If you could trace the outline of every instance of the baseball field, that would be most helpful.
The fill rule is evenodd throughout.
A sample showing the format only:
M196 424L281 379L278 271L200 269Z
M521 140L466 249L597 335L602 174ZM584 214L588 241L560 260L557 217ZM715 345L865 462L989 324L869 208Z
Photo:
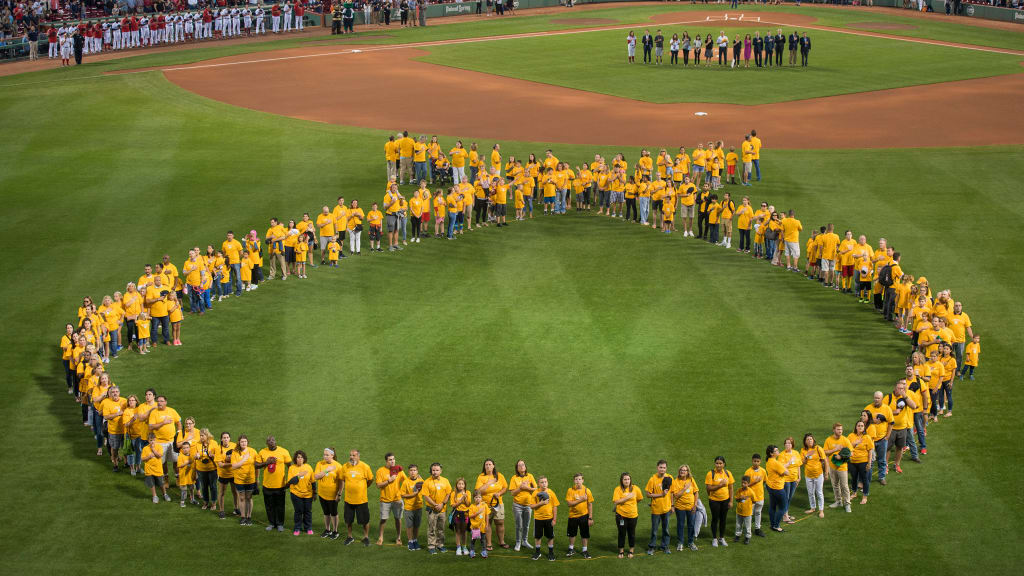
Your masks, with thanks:
M1024 497L1015 463L1024 393L1016 383L1022 365L1010 346L1024 338L1019 291L1024 282L1014 236L1024 211L1024 132L1022 124L1024 33L1010 26L877 9L781 6L727 11L715 5L654 3L527 11L501 20L458 17L423 28L361 31L343 39L317 33L260 42L228 42L105 59L64 70L0 65L0 195L7 224L0 232L7 281L0 284L0 355L7 383L0 388L0 478L7 520L0 527L0 547L8 573L107 574L112 572L249 574L262 569L287 572L576 573L808 573L1015 574L1024 558ZM807 494L801 483L792 505L799 522L746 545L711 548L705 527L700 550L617 561L611 493L625 470L642 486L663 457L672 471L687 463L700 480L720 455L737 479L765 446L810 432L824 440L837 420L849 430L875 390L891 391L911 345L869 306L745 254L584 211L468 231L453 242L430 238L396 253L365 253L218 303L204 316L185 315L180 347L159 346L146 356L124 351L106 367L125 397L154 387L179 413L216 433L247 434L256 450L270 434L288 451L358 450L374 470L391 450L402 465L443 463L445 478L475 480L484 459L493 458L507 478L519 457L561 497L579 471L595 497L590 561L565 557L565 509L558 514L555 563L525 563L530 555L496 548L487 561L307 537L283 533L266 533L262 499L256 496L253 528L174 501L154 505L140 479L112 471L66 391L58 341L86 295L100 302L168 253L179 269L191 246L220 245L229 229L239 235L334 206L339 194L366 207L384 198L384 142L397 131L437 136L445 152L459 139L520 158L550 150L573 165L622 152L632 167L640 152L720 140L737 148L751 128L763 139L760 182L724 191L795 212L806 232L827 223L897 248L904 270L961 301L984 345L975 380L956 381L956 415L928 426L928 454L872 489L869 503L806 518ZM806 31L815 41L808 68L699 69L626 63L625 34L658 29L692 35ZM637 538L641 553L650 533L648 506L641 504ZM371 536L377 535L377 489L370 487ZM313 528L324 527L316 505Z

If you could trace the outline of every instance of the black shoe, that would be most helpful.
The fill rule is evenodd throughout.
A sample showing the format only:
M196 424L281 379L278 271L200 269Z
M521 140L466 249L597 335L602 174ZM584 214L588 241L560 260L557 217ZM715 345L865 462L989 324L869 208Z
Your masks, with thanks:
M735 543L740 541L740 536L736 535L738 536L734 536L733 542Z
M745 545L749 545L750 541L750 538L748 537L746 537L743 542Z
M345 540L344 545L346 545L346 546L351 544L354 542L354 538L350 537L347 537Z
M534 553L531 557L532 560L536 560L540 559L541 555L541 553L538 546L538 548L534 551Z
M235 508L232 513L235 516L240 516L240 510L236 508Z
M219 512L218 516L220 520L221 519L225 519L226 518L226 514L223 512Z
M556 558L553 549L549 549L549 551L547 557L548 561L555 561Z
M323 538L327 538L331 536L332 534L332 532L328 530L325 529L321 534L320 537Z
M570 557L576 554L574 548L569 548L566 553L566 557Z
M344 259L344 258L348 257L343 253L339 253L340 258Z
M340 535L340 533L336 531L332 531L331 536L330 534L330 539L335 540L339 539Z
M591 557L592 556L588 553L590 552L585 550L581 553L582 558L586 559L590 559Z
M363 538L361 541L364 546L365 547L366 547L370 546L370 542L368 538Z
M755 535L761 537L765 537L765 535L762 531L761 529L756 529L754 532Z

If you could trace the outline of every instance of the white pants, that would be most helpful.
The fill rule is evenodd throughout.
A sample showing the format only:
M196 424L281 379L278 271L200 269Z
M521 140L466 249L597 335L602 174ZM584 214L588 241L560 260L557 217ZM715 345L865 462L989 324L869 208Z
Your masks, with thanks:
M284 31L290 31L292 28L292 14L283 14L284 24Z
M280 20L281 20L280 16L272 16L272 32L277 34L280 30Z
M464 167L456 167L452 167L453 180L457 183L461 182L465 180L465 171Z
M136 30L131 32L131 46L136 47L140 46L140 35L138 30Z
M243 26L247 31L252 29L252 18L248 16L246 16L243 20Z
M762 512L764 505L764 500L753 502L753 510L752 514L753 526L756 530L761 530L761 522Z
M120 30L118 30L113 32L112 37L112 45L113 49L117 50L121 48L121 34Z
M357 253L360 251L361 231L350 230L348 231L350 248L350 253Z
M58 57L59 53L58 48L59 46L57 42L50 42L48 45L48 58L54 59Z
M93 41L93 52L98 53L102 52L102 38L95 38L94 36Z
M176 24L175 29L175 42L182 42L185 40L184 25L182 24Z
M302 16L295 16L294 19L295 23L294 25L297 30L302 30L304 29L303 18Z
M265 29L265 17L261 17L256 19L256 27L255 32L258 34L265 34L266 30Z
M203 22L203 38L212 38L212 22Z
M233 35L237 36L241 34L241 19L233 19L232 21Z
M824 509L823 487L824 483L824 474L815 478L805 478L805 481L809 499L809 508L821 511Z

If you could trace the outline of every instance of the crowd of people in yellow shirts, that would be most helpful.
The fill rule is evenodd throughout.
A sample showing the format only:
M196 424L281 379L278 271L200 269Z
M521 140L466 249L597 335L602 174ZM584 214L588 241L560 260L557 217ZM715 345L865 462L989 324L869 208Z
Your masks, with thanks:
M180 269L167 256L120 292L104 297L99 306L87 296L59 342L68 390L81 405L83 425L92 429L99 457L108 454L113 470L143 476L154 503L170 499L170 478L176 477L181 508L194 503L226 519L229 507L242 525L252 525L253 495L262 490L270 530L284 531L285 495L292 499L294 535L312 535L313 500L318 499L324 518L323 538L339 539L339 502L347 528L345 542L370 546L369 486L380 490L377 544L383 544L387 521L394 518L397 544L402 544L403 526L409 550L418 550L421 522L426 515L429 552L446 552L446 528L455 531L456 556L486 557L495 545L505 549L505 494L511 495L515 550L533 549L533 558L554 560L554 532L561 504L547 477L534 477L520 459L508 479L487 459L471 488L463 477L451 484L435 462L421 475L417 465L399 466L390 452L375 474L353 449L345 463L337 462L334 448L326 448L315 466L303 449L290 453L270 437L258 452L244 435L215 437L191 418L182 419L154 389L124 397L105 367L125 343L144 355L162 334L164 345L179 345L184 301L197 317L225 298L255 289L263 278L264 254L270 259L268 278L304 277L318 247L322 265L337 266L347 232L351 255L360 255L362 224L368 224L371 249L378 250L384 225L392 251L409 244L404 222L414 217L412 243L426 237L433 207L434 236L451 238L475 226L505 225L504 204L512 187L517 220L533 216L532 198L543 199L546 214L561 214L575 202L576 209L631 220L672 233L679 215L684 237L699 237L730 248L733 222L741 234L738 250L799 272L801 223L791 209L785 216L764 201L756 211L746 196L737 205L726 191L718 199L723 166L728 183L734 183L739 162L742 185L760 179L760 142L753 131L744 137L739 156L719 142L670 155L663 148L654 159L643 149L632 171L621 153L608 163L599 155L574 169L547 150L543 160L502 159L499 145L493 146L487 167L472 144L468 152L459 141L445 156L435 138L414 140L403 134L386 145L387 175L382 213L375 202L368 213L339 196L337 206L286 224L273 217L263 239L253 229L239 241L230 231L219 247L192 248ZM754 456L738 483L720 456L700 483L685 463L672 476L664 459L642 489L624 472L613 490L618 557L633 557L640 501L650 503L651 531L646 553L671 553L670 516L676 515L676 550L695 549L702 524L710 525L712 547L726 547L728 510L735 510L734 543L762 535L761 511L768 498L770 531L796 521L788 508L803 475L811 513L824 518L824 479L827 474L835 497L829 507L849 511L855 495L866 505L875 468L877 482L885 486L890 468L901 474L904 452L918 463L927 452L927 425L952 415L954 378L973 378L980 357L980 340L963 308L946 289L933 294L926 277L903 273L900 254L881 238L875 248L848 230L841 239L831 223L813 230L806 243L805 277L872 305L913 341L904 376L889 393L876 392L847 435L839 422L821 443L810 433L798 444L791 438ZM588 558L594 496L577 473L566 491L568 555ZM414 173L421 186L407 201L398 188ZM450 187L431 192L427 185L450 178Z

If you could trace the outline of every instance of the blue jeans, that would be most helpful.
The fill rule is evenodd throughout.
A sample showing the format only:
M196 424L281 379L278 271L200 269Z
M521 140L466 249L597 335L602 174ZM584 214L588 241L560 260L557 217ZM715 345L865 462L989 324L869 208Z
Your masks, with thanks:
M469 167L469 177L468 181L471 183L475 181L478 172L478 168L476 167L471 167L473 166Z
M207 289L202 291L202 296L204 309L208 310L208 309L212 308L211 293L211 289Z
M197 290L190 286L189 288L190 304L190 308L192 312L204 312L204 304L201 291Z
M688 546L694 542L694 536L695 518L696 514L695 509L686 511L675 509L676 519L676 524L677 538L679 543Z
M453 238L457 220L457 215L453 213L449 212L448 227L448 231L447 238Z
M653 548L657 546L664 550L668 548L670 540L669 531L669 520L670 512L660 514L651 514L651 534L648 547ZM661 535L661 542L658 546L658 534L659 524Z
M948 381L950 382L943 383L940 389L940 395L944 397L945 401L944 403L944 407L947 411L952 412L953 408L953 402L952 391L953 381Z
M401 230L401 237L404 243L407 239L408 218L404 216L399 216L399 226Z
M414 162L414 176L417 182L420 180L429 180L429 174L427 169L428 165L424 160L423 162Z
M236 264L230 264L230 277L229 288L233 283L235 286L235 295L241 295L243 289L243 285L240 276L240 263Z
M765 259L772 260L775 253L776 248L777 240L766 240L766 252Z
M525 203L529 213L530 214L532 215L533 209L533 202L534 200L532 195L524 197Z
M121 348L120 341L120 327L118 330L114 330L109 332L110 340L109 345L110 349L110 353L112 357L116 357L118 353Z
M567 192L568 191L559 189L556 194L555 209L553 210L557 213L564 213L566 209L565 204L565 200Z
M103 418L102 412L99 411L94 408L91 408L91 420L94 436L96 440L97 448L101 448L104 446L104 442L106 435L106 424Z
M164 344L168 344L171 340L170 333L170 327L169 316L165 316L159 317L153 317L151 320L151 341L154 345L156 342L157 335L162 333L163 340Z
M649 212L650 208L650 197L640 197L637 199L638 203L638 208L639 218L640 222L645 224L648 223Z
M919 448L915 437L914 430L910 429L907 439L910 450L910 454L912 459L917 459L919 456Z
M888 441L884 438L875 442L875 457L878 468L878 477L880 481L885 478L887 473L887 447Z
M914 414L914 427L916 434L918 443L921 449L925 449L927 446L924 430L925 430L925 417L926 413L923 411Z
M794 480L793 482L785 482L784 485L783 490L786 494L786 500L785 507L783 511L783 515L788 514L789 504L795 493L799 482Z
M131 441L133 448L133 453L130 457L130 464L133 464L137 468L142 467L141 453L146 443L140 437L131 439Z
M756 178L756 180L760 181L761 180L761 176L759 166L759 160L757 159L753 159L753 166L755 170Z
M769 517L771 529L780 527L784 512L789 503L787 495L784 489L775 490L766 486L769 496Z

